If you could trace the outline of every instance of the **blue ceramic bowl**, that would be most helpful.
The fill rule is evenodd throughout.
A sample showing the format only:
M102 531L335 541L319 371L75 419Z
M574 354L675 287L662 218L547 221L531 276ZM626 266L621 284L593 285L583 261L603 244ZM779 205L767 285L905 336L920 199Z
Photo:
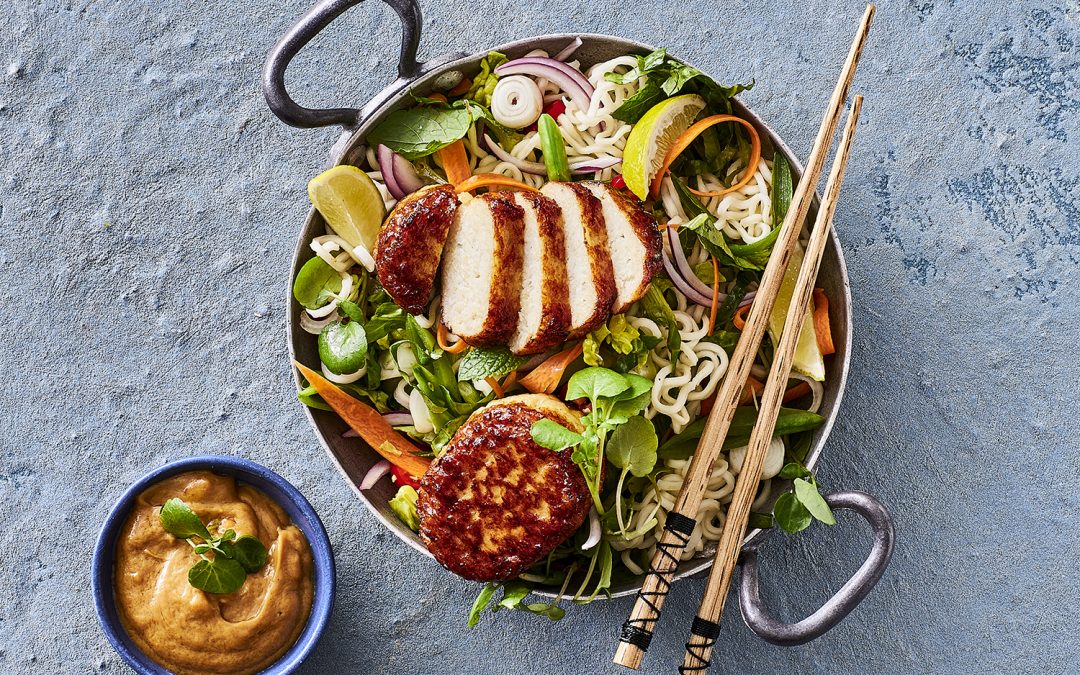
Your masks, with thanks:
M121 622L115 602L113 578L115 550L118 537L136 497L147 488L164 479L186 471L205 470L233 477L260 490L280 505L307 538L313 555L314 585L313 604L304 629L293 646L274 664L263 673L278 675L293 672L313 650L330 617L335 592L335 567L332 548L324 527L314 509L298 490L278 474L249 460L226 456L202 456L175 461L153 471L128 488L107 517L95 548L92 564L92 591L99 620L111 645L136 672L145 675L168 675L167 671L142 652L130 638Z

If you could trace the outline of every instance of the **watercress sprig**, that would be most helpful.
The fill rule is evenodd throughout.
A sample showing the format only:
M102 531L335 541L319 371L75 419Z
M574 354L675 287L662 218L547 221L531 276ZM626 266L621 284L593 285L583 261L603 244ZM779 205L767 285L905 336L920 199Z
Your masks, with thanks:
M239 536L230 528L214 536L194 511L184 502L177 498L171 498L161 507L159 519L164 529L175 537L186 540L201 559L188 571L188 580L193 587L210 593L225 594L234 592L242 586L248 574L258 571L266 564L267 550L259 539L250 535ZM207 557L207 553L213 553L213 557Z

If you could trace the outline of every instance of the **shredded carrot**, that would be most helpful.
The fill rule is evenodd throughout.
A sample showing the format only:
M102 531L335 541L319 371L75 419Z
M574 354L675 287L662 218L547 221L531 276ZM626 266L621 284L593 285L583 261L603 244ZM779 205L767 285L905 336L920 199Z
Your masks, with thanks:
M447 102L447 97L441 93L435 92L428 95L427 98L445 103Z
M497 398L501 398L505 396L505 392L499 383L494 377L489 376L485 378L485 381L491 388L496 395Z
M738 330L743 330L745 326L745 317L750 309L751 305L747 305L737 309L733 317L733 323Z
M782 402L786 403L797 399L812 392L809 384L805 382L800 382L799 384L787 390L782 398Z
M715 324L719 303L719 288L720 278L717 258L713 255L711 259L713 271L713 289L707 334L712 334Z
M583 341L578 343L548 358L524 377L519 380L519 384L532 393L542 393L551 394L557 389L564 372L583 352Z
M704 192L691 189L694 194L701 196L719 196L739 189L748 183L755 173L760 159L761 149L761 142L758 134L752 123L742 118L732 115L714 115L705 118L692 125L688 130L678 137L666 156L650 187L650 194L654 200L659 196L661 182L671 165L686 148L703 132L708 128L717 124L727 122L735 122L743 125L747 130L751 140L751 151L747 167L742 178L730 187L720 191L712 192Z
M715 391L714 393L702 401L700 406L699 415L706 418L711 412L715 404L717 395Z
M453 344L449 344L449 332L440 319L437 323L436 339L439 347L444 351L451 354L458 354L464 351L468 346L464 340L459 340Z
M538 192L538 190L526 184L502 175L490 173L483 173L474 175L460 183L455 185L458 192L470 192L483 187L499 187L529 191Z
M423 476L432 460L419 456L421 449L392 427L377 410L355 398L341 389L318 373L294 360L293 363L324 400L369 446L392 464L402 469L412 476Z
M471 79L465 77L460 83L448 91L447 94L454 97L460 96L466 94L470 89L473 83Z
M828 313L829 301L823 289L815 288L813 292L813 301L814 305L813 322L819 349L823 356L835 353L835 347L832 339L830 322Z
M472 174L468 158L463 141L458 140L438 151L442 166L447 177L448 182L457 187L468 180Z
M764 384L752 376L748 376L747 380L742 390L739 401L739 405L746 405L752 402L755 396L760 396L764 389Z
M509 391L517 384L518 374L516 370L510 373L506 376L501 384L504 391Z

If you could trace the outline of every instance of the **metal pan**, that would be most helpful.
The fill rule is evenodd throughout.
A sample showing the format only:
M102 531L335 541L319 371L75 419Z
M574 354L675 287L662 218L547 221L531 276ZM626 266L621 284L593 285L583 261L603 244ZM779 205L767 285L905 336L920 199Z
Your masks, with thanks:
M398 13L403 27L397 79L360 108L309 109L298 104L289 95L283 82L286 68L299 51L337 17L362 0L322 0L296 22L271 51L263 73L263 89L269 107L284 123L303 128L341 126L344 134L331 150L331 164L359 163L366 133L387 114L412 102L411 94L426 95L439 83L451 82L479 71L479 61L492 49L514 58L538 48L554 53L576 38L583 40L575 55L585 66L629 53L648 53L652 46L613 36L590 34L561 34L545 35L491 47L471 55L452 54L421 63L416 59L421 29L421 12L415 0L382 0ZM757 549L767 532L756 529L748 533L744 545L740 606L747 624L760 637L775 644L799 644L814 639L838 623L869 592L883 574L891 555L894 540L892 519L885 507L865 493L839 492L826 497L833 508L854 510L867 520L875 532L875 543L866 561L841 590L813 615L793 625L772 618L757 593ZM826 249L818 282L832 300L829 310L837 352L827 364L825 396L821 411L826 421L816 432L806 462L811 468L817 463L838 412L849 367L851 350L850 288L840 244L834 232ZM304 407L305 411L326 452L362 501L386 527L421 554L430 555L417 536L397 519L387 505L393 490L385 480L364 493L357 486L379 456L359 439L341 437L348 428L336 414ZM299 327L300 307L289 295L289 353L300 362L318 364L316 341ZM749 109L735 101L736 113L753 123L761 134L765 157L777 150L785 155L799 178L803 166L782 140ZM312 208L301 231L293 259L293 276L313 254L308 244L327 230L321 216ZM675 578L680 579L704 572L712 563L711 556L682 562ZM639 585L631 579L613 587L613 598L634 594Z

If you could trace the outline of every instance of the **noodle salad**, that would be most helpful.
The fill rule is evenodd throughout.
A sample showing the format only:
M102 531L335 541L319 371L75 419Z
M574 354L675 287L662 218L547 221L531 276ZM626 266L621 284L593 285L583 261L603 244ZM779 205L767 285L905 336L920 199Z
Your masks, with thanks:
M554 394L582 423L534 422L530 434L539 447L572 456L589 490L588 518L519 575L488 580L470 614L471 627L487 606L522 609L557 619L563 597L582 603L608 592L615 581L644 574L678 494L793 192L792 170L780 152L765 158L756 129L732 113L731 97L750 86L723 87L660 50L649 55L625 55L586 67L573 58L578 40L556 55L537 50L512 60L497 52L487 55L476 74L390 114L370 131L358 167L336 167L311 183L311 197L329 225L310 245L315 255L296 276L293 293L302 307L300 326L318 340L321 375L364 406L377 411L380 423L353 429L384 457L364 480L365 490L389 474L398 491L390 506L406 526L419 532L418 495L426 486L423 468L410 470L395 455L436 463L479 410L520 393ZM459 193L542 190L551 182L595 181L622 193L657 223L660 263L624 311L608 312L591 329L530 354L455 334L449 315L451 295L427 288L428 300L409 307L386 282L382 269L384 213L400 213L414 194L447 184ZM832 521L812 475L803 464L823 399L824 360L832 351L826 296L819 290L802 332L791 381L765 463L750 526L800 531L816 519ZM683 560L709 555L719 537L756 414L756 396L762 387L788 303L780 299L749 379L722 453L715 463ZM334 410L313 381L299 396L308 406ZM558 593L554 602L529 604L525 599L536 587ZM328 176L344 168L352 173L352 195ZM808 487L790 493L788 479Z

